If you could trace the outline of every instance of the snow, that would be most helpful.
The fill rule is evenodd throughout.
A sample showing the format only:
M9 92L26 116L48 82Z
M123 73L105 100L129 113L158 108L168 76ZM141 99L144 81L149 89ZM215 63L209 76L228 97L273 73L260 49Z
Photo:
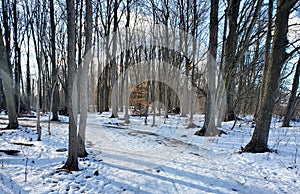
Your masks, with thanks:
M222 130L229 134L218 137L201 137L192 135L197 129L186 129L188 122L188 118L183 118L173 114L166 120L161 116L156 116L156 126L152 128L152 116L148 117L147 126L144 122L144 117L130 117L130 124L125 124L123 119L110 119L110 113L97 114L89 112L86 136L86 144L89 156L83 159L79 159L80 171L70 173L60 170L67 158L67 152L56 152L60 148L67 148L68 136L68 126L66 117L59 117L64 122L51 122L51 137L47 133L48 122L42 122L43 133L42 141L38 142L35 127L35 118L23 119L20 123L30 127L22 127L16 130L0 130L0 149L14 149L22 151L17 155L10 155L0 152L0 193L300 193L300 170L299 166L300 156L299 152L300 144L300 123L291 123L295 127L281 128L281 119L273 118L270 131L269 146L274 152L270 153L256 154L246 153L238 154L239 149L248 143L253 132L252 116L248 116L238 121L232 131L233 122L223 123ZM202 126L204 120L203 115L195 115L194 120L197 125ZM1 115L1 127L5 127L5 116ZM31 143L35 146L16 145L12 143ZM42 117L42 121L47 121L47 115ZM123 118L121 112L119 118Z

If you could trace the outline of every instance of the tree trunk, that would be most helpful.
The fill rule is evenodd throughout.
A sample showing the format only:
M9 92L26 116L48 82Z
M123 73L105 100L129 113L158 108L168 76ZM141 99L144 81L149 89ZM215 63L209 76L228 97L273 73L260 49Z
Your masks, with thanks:
M84 62L81 66L82 70L81 73L79 80L80 80L80 87L79 89L81 98L80 105L80 110L81 108L80 116L80 120L78 138L78 156L81 157L86 157L88 154L85 148L85 140L86 126L88 107L88 71L89 65L91 61L92 33L92 4L91 0L86 0L86 18L85 33L86 37L85 48Z
M10 61L11 54L10 53L10 43L11 45L10 38L10 27L8 23L8 11L7 2L4 1L6 0L2 0L2 7L3 25L5 32L5 46L3 40L2 29L0 29L0 33L1 33L0 37L1 61L3 61L0 65L2 66L1 71L3 86L4 93L5 97L7 112L8 110L9 123L7 127L8 128L16 129L19 125L18 124L17 115L16 111L14 93L13 80L13 76Z
M152 88L151 94L152 92L152 110L153 116L151 128L152 127L156 126L156 103L157 97L156 99L157 92L156 87L157 89L156 74L156 65L155 56L156 46L155 35L154 33L151 42L154 44L150 46L151 50L151 60L149 61L152 61L151 66L152 64L151 75L152 85L151 90ZM153 28L153 32L155 32L155 25L153 25L152 28ZM155 21L155 15L153 12L153 21Z
M90 107L90 103L92 106L91 110L90 108L88 110L89 112L93 112L94 114L95 110L95 71L94 73L95 64L93 60L91 60L90 76L89 85L89 107ZM93 46L92 57L96 56L95 55L95 52L96 46ZM94 37L94 42L92 44L96 45L95 44L95 39Z
M195 102L194 101L194 85L193 87L195 74L196 60L196 56L197 46L196 42L197 36L197 28L198 23L197 18L198 18L197 11L197 1L195 0L193 2L193 26L192 31L191 33L193 38L192 45L192 67L191 78L191 82L190 101L190 112L189 123L188 128L194 128L198 126L196 125L195 125L193 121L194 111Z
M126 27L125 36L125 117L124 115L125 123L129 124L127 123L131 122L129 120L129 83L129 68L128 70L129 64L130 50L129 45L130 47L129 40L129 33L130 27L129 29L130 19L130 5L129 5L131 1L129 0L127 0L126 8L127 12L126 22L125 29Z
M186 57L185 60L185 72L183 89L184 95L185 93L183 100L181 107L181 117L185 117L187 116L189 104L188 103L188 93L189 95L188 87L189 67L190 64L189 57ZM182 9L180 12L180 16L181 24L183 28L184 33L188 32L189 28L189 11L186 11L186 14L184 14L184 6L185 2L182 0L181 0L182 8ZM186 56L189 52L188 40L188 36L184 35L184 52ZM189 9L190 1L187 1L186 3L187 9ZM186 15L186 18L183 16Z
M283 122L282 127L290 127L290 121L292 118L295 108L297 98L296 93L297 95L297 90L299 85L300 67L300 57L297 64L297 65L295 74L293 80L292 88L290 96L286 110Z
M78 26L76 29L77 30L75 35L76 39L77 47L78 48L76 51L77 56L78 70L76 67L76 71L78 71L78 75L81 75L82 73L82 68L79 67L82 65L82 52L83 32L82 28L83 24L83 0L78 0L74 2L76 3L75 10L75 17L78 18L79 16L79 19L76 19L75 25ZM77 105L78 113L82 112L81 111L80 107L81 99L81 95L78 95L77 98ZM78 81L77 84L77 88L80 88L80 81ZM79 80L80 80L79 76L78 79ZM78 10L79 8L79 12Z
M38 66L38 70L37 87L37 102L36 106L37 118L37 135L38 133L37 141L41 141L42 132L41 131L40 120L40 116L41 102L40 104L41 100L41 91L40 93L41 89L41 65L39 60Z
M16 0L14 0L13 3L13 27L14 51L14 59L15 63L14 76L15 81L14 86L15 91L14 92L16 107L17 113L19 112L20 104L20 88L21 70L21 52L20 48L18 44L18 25L17 8L17 4Z
M111 74L112 90L113 90L111 98L112 113L111 118L118 118L118 99L117 101L118 95L118 91L117 72L117 65L116 60L117 60L116 56L117 42L117 38L118 20L118 0L115 0L114 3L114 14L113 19L114 17L113 28L113 40L112 50L111 69Z
M27 55L26 72L26 96L27 94L26 99L26 103L28 107L28 110L32 109L31 108L31 86L30 69L30 49L31 51L30 44L30 33L28 29L27 34Z
M266 74L269 63L270 54L271 46L272 33L273 17L273 0L269 0L268 11L268 19L267 30L267 34L265 44L265 51L264 58L263 73L262 80L260 88L260 92L258 102L255 113L254 117L255 119L257 115L257 111L259 110L260 103L260 99L264 98L263 97L263 90L265 86L266 78Z
M105 38L105 55L106 53L105 60L105 66L104 64L103 69L104 73L103 80L100 81L103 83L103 111L109 111L109 85L110 81L109 76L110 67L109 66L110 62L109 61L110 57L109 48L109 29L108 31Z
M42 62L41 57L43 54L42 50L43 48L43 41L39 41L42 39L40 37L45 34L42 33L42 31L40 35L38 32L36 37L33 23L30 23L31 27L33 41L34 45L36 60L38 68L37 87L36 86L37 98L36 108L37 116L37 132L38 136L36 140L41 141L41 135L40 116L40 110L42 105L41 101L42 103L41 96L42 98L41 79L42 70L41 65ZM40 10L38 10L38 14L40 17ZM41 20L41 18L38 18L38 20ZM27 6L27 10L29 10L29 9ZM33 88L34 90L34 87Z
M9 123L7 127L9 129L17 129L19 126L17 118L16 110L13 92L13 81L12 76L10 72L7 57L7 53L4 44L3 40L2 31L0 27L0 68L0 73L1 73L4 90L4 95L5 95L7 111L8 111Z
M79 170L78 163L78 156L77 149L78 145L77 134L77 127L76 123L77 117L77 113L73 110L77 108L73 106L76 102L77 99L73 97L73 88L75 77L76 68L75 59L76 55L75 46L75 15L74 0L67 0L67 25L68 43L67 50L68 54L67 58L68 62L68 100L69 125L69 137L68 154L68 158L65 164L62 168L71 171L75 171Z
M0 108L4 110L6 108L5 95L4 95L3 80L1 76L0 77Z
M56 30L54 14L54 0L50 0L50 16L51 34L51 54L52 72L52 82L53 98L51 98L52 102L52 109L49 111L52 111L52 119L53 121L57 121L59 120L58 115L59 98L58 83L57 79L58 79L56 63Z
M224 115L226 98L226 93L222 70L223 68L224 61L225 57L221 57L220 66L220 70L221 70L218 76L218 80L216 96L217 101L216 110L216 127L221 127L221 125L224 119ZM226 39L227 29L228 17L227 10L225 10L225 14L224 23L222 42L222 51L221 56L224 56L226 48Z
M282 67L286 61L287 57L286 51L286 47L288 43L287 37L288 29L288 22L290 11L297 2L297 0L286 1L284 0L278 0L276 13L275 26L270 64L268 65L265 85L263 89L263 93L259 109L257 116L257 120L255 129L251 140L242 151L247 152L259 153L264 152L270 151L268 147L268 141L270 125L278 89Z
M123 80L119 83L118 84L118 102L119 112L123 113L124 111L124 103L123 105L124 97L123 99L124 93L124 80L123 82L124 78L124 51L122 50L121 49L120 60L119 64L120 68L119 79Z
M218 8L219 0L211 0L210 23L209 49L207 61L207 73L208 71L207 80L208 84L207 89L207 93L205 111L205 120L203 128L199 131L196 132L196 135L214 136L220 134L220 131L216 129L215 123L216 113L216 76L217 66L216 62L217 50L218 28Z
M239 11L240 3L241 0L228 0L228 12L227 10L229 25L229 33L226 41L225 60L224 69L225 67L225 76L226 98L226 106L225 121L235 120L234 105L234 79L233 75L236 68L236 52L238 39L237 24L238 15Z
M129 52L130 52L128 48L126 47L125 64L125 117L124 115L125 123L129 124L127 123L131 122L129 120L129 91L130 93L129 88L129 77L128 70L129 56ZM128 35L128 29L126 29L126 39Z

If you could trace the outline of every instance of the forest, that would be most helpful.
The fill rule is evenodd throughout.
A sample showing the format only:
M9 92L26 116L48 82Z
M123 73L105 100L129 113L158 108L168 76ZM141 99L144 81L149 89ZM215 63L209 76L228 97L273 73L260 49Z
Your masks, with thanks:
M300 156L298 150L300 133L298 125L300 121L299 94L300 58L300 2L296 0L222 0L66 0L33 1L21 0L0 0L0 123L2 127L0 131L0 160L2 160L2 169L9 154L25 157L25 183L27 179L29 157L35 158L44 143L47 147L64 148L66 153L54 168L60 173L81 171L87 160L97 160L93 153L102 149L106 146L120 144L120 157L125 157L122 147L136 140L125 140L133 135L140 139L134 147L146 148L148 144L139 144L143 142L157 142L148 146L173 144L177 147L190 147L196 138L204 142L219 142L218 138L225 138L243 139L242 142L235 142L233 152L240 155L254 153L261 159L261 154L277 154L275 147L282 143L283 139L292 144L293 168L299 179L299 168L295 167ZM199 191L222 194L222 190L209 190L201 188L189 182L186 186ZM138 187L134 189L130 184L123 187L133 193L147 192ZM106 182L101 190L92 192L116 193L120 191L114 188L105 190ZM25 154L27 146L39 147L31 154ZM245 139L236 134L244 124ZM0 189L8 182L1 173ZM288 133L295 143L284 138ZM48 144L53 138L62 142ZM9 137L14 139L12 148L8 141ZM113 167L114 163L107 162L106 168ZM187 151L195 156L202 155L193 151ZM274 129L279 140L274 141ZM172 185L184 184L173 180ZM18 186L16 191L27 193ZM179 191L174 185L177 193L183 193L184 189ZM250 191L241 186L240 191ZM299 188L299 182L295 183L295 188ZM99 175L98 169L92 173ZM145 135L150 138L142 141ZM279 133L286 135L279 138ZM120 184L113 183L121 188Z

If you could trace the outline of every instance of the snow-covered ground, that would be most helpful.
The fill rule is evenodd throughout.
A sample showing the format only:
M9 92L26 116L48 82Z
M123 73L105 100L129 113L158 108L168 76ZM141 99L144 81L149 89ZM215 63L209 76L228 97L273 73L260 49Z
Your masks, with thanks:
M273 149L273 153L253 154L249 153L237 154L241 147L246 145L250 139L253 131L251 116L237 122L235 128L230 130L234 122L223 123L222 129L229 134L218 137L199 137L192 134L198 129L186 129L188 119L173 115L166 120L161 117L156 117L156 126L151 128L152 116L148 120L148 126L144 122L144 118L132 117L129 125L124 124L124 120L110 119L110 113L99 115L89 113L86 137L87 150L91 154L86 158L80 160L80 171L69 173L58 170L66 160L67 152L56 152L60 148L67 148L68 136L68 124L65 122L51 122L51 136L47 135L48 122L42 122L43 132L42 141L36 141L35 121L31 118L19 122L24 126L17 130L0 130L0 150L7 149L21 150L19 154L13 156L0 152L0 193L154 193L282 193L300 193L300 187L300 127L300 123L291 123L295 127L287 128L278 127L282 124L275 117L272 121L269 142L269 147ZM203 115L195 115L195 124L203 126ZM16 145L12 143L30 143L35 145L31 146ZM5 127L5 121L2 116L0 120L1 127ZM60 117L64 121L68 119Z

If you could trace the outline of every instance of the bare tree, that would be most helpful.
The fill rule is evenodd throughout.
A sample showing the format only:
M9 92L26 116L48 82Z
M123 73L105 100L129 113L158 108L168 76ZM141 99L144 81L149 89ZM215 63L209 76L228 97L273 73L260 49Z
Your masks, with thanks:
M198 11L197 5L197 1L195 0L193 2L193 20L192 29L191 33L193 37L192 46L192 63L191 78L191 82L194 83L196 58L196 53L197 47L196 42L197 34L196 36L198 25L198 15L197 11ZM191 87L190 96L190 114L188 128L193 128L197 127L193 121L194 109L194 105L195 103L193 99L194 89L194 87Z
M267 34L265 44L266 46L264 52L265 52L264 57L263 72L266 72L267 68L268 68L270 55L271 48L272 34L273 16L273 1L275 0L269 0L268 11L268 19L267 30ZM260 88L260 92L259 99L262 99L263 97L263 89L265 84L266 78L267 73L264 73L262 77L262 82ZM259 111L260 102L258 99L258 103L254 117L256 117L257 113L258 109Z
M282 125L282 127L289 127L290 125L290 121L292 118L295 108L297 97L298 96L296 96L299 84L300 68L300 57L299 57L297 65L295 74L293 80L292 88L288 103L285 114L284 119Z
M21 67L21 50L19 44L20 39L18 31L18 24L17 1L15 0L13 0L12 4L13 14L13 33L14 51L14 63L15 67L14 68L14 80L15 78L14 89L15 89L14 94L16 102L17 113L20 109L20 93Z
M52 73L52 83L53 97L51 98L52 104L52 113L52 119L53 121L57 121L59 120L58 115L59 98L58 85L57 65L56 64L56 29L54 7L54 0L51 0L49 1L50 5L50 15L51 35L51 53Z
M110 63L109 59L111 59L110 52L110 40L109 40L111 32L111 28L113 19L113 0L108 0L104 1L99 1L99 4L97 5L100 19L101 19L101 23L103 28L102 36L104 43L104 50L106 57L105 56L105 61L103 65L102 71L100 71L100 66L99 64L98 73L100 74L98 78L98 97L97 101L102 101L99 104L100 112L105 111L109 111L109 93L110 85L109 72L110 68L108 64ZM98 40L99 38L98 44L101 44L102 42L100 39L100 31L99 33ZM101 75L102 73L103 71L103 75Z
M235 67L237 62L236 59L236 54L238 39L238 31L237 33L238 27L238 17L240 4L241 0L228 0L227 16L229 21L229 33L226 41L225 52L225 61L224 65L225 71L225 76L226 98L226 109L225 120L228 121L233 120L235 119L234 106L234 82L233 71L235 71Z
M30 32L31 31L27 30L27 55L26 72L26 94L27 98L26 99L26 103L28 107L29 110L31 106L31 94L32 96L31 89L31 84L30 67L30 50L31 52L30 43Z
M209 46L207 60L207 80L208 84L207 89L206 103L205 112L205 119L203 128L199 131L196 132L196 135L214 136L220 134L220 131L216 129L215 123L216 109L216 72L217 68L216 63L217 51L218 29L218 10L219 0L211 0L210 21L210 25L209 27L210 31L209 42Z
M291 10L298 1L296 0L284 1L286 0L277 0L277 4L275 24L272 49L269 65L264 73L266 73L266 81L263 89L263 93L259 109L257 116L257 120L255 129L252 137L250 141L242 151L246 152L250 152L257 153L270 151L268 147L268 142L269 132L272 114L274 107L276 98L279 84L280 74L283 66L286 61L288 56L286 52L286 48L288 43L287 37L288 27L288 23L289 15Z
M250 1L246 1L242 3L240 0L228 0L228 5L225 11L223 46L221 57L220 69L224 72L219 76L222 76L224 80L224 86L220 85L218 88L218 109L217 126L221 126L221 118L223 118L227 121L236 119L235 112L239 112L241 110L236 110L237 99L239 97L236 91L236 86L237 76L240 72L238 67L243 64L243 58L246 52L256 41L254 41L257 34L261 33L259 26L258 18L261 12L261 7L264 0ZM227 38L224 37L227 33L226 27L228 22L229 30ZM225 117L224 118L223 111L224 107L226 109ZM226 95L226 99L222 96ZM240 4L242 6L240 9Z
M35 12L35 18L36 16L35 24L35 26L33 22L30 22L31 29L34 46L38 72L37 73L37 85L36 90L37 96L36 100L37 100L36 104L37 120L37 132L38 136L36 140L41 141L41 135L42 135L40 123L40 112L42 105L42 89L41 85L42 75L42 63L44 63L45 55L44 49L45 41L44 37L45 35L45 21L44 10L41 10L44 6L37 2L34 12ZM29 11L29 5L26 5L26 9L28 13Z
M84 57L83 65L79 64L81 69L81 74L79 79L80 81L80 86L79 90L80 94L80 110L81 108L80 115L80 120L78 136L78 156L81 157L86 157L88 154L85 148L85 136L86 126L88 107L88 71L89 65L91 61L92 33L92 14L93 16L92 8L92 4L91 0L86 0L86 16L85 35L86 37Z
M125 123L129 123L130 122L129 119L129 74L128 72L130 53L129 43L131 39L129 36L130 30L129 26L130 24L130 18L131 14L130 7L131 0L127 0L126 3L126 16L125 35L125 76L125 113L124 120L125 118Z
M69 124L69 137L68 154L68 158L65 164L62 168L71 171L75 171L79 170L78 163L78 155L77 151L78 146L77 133L77 124L76 126L77 114L75 110L74 112L75 107L74 106L77 99L74 97L73 88L75 78L76 68L75 58L76 54L75 47L75 13L74 0L67 0L67 23L68 43L67 50L68 54L67 58L68 68L68 97L69 101L68 102Z
M188 38L185 34L183 34L188 32L190 27L189 25L190 15L189 8L190 10L190 1L185 2L184 0L178 0L179 11L180 15L179 27L184 33L182 33L180 34L181 38L183 35L183 50L186 55L189 51L188 43ZM184 86L185 86L183 89L185 94L188 94L189 93L188 89L187 85L188 86L189 66L189 59L187 56L185 59L185 73ZM185 98L183 102L181 102L181 115L182 117L186 117L188 112L188 95L185 95L184 99Z
M1 71L0 71L2 79L4 89L4 93L6 101L6 106L8 111L9 123L7 127L7 128L11 129L15 129L18 128L19 124L18 123L15 105L13 91L13 83L12 76L9 69L10 68L7 62L7 53L4 44L3 39L2 30L0 27L0 66Z
M119 20L118 19L118 9L120 1L116 0L114 0L113 13L113 25L112 44L112 49L111 68L111 82L113 89L118 90L117 73L117 58L116 54L117 46L117 33ZM113 91L111 99L112 113L111 118L118 118L118 97L117 93L114 93Z
M9 123L7 127L8 128L15 129L19 127L16 110L15 101L13 82L13 76L11 66L10 55L11 57L10 50L10 43L11 45L10 38L10 30L8 18L8 3L4 0L2 0L2 9L3 25L5 32L4 34L5 46L3 41L2 28L0 32L1 36L0 38L1 60L1 73L3 85L4 89L3 89L5 97L7 112L8 110Z

